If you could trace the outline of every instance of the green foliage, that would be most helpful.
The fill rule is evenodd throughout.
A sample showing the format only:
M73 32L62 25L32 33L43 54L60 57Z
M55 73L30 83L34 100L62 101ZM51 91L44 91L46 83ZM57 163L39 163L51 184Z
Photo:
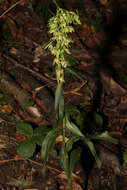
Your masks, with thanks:
M92 19L94 18L88 18L87 17L86 22L89 27L93 26L96 32L102 31L103 30L105 26L104 19L99 17L97 18Z
M127 151L123 152L123 161L126 162L127 162L127 152L125 152Z
M60 135L60 129L58 128L53 128L47 135L43 141L41 147L42 145L42 150L41 154L43 161L43 166L42 173L45 174L45 169L46 163L48 159L48 157L53 148L56 138L57 137Z
M24 101L24 105L25 107L29 107L34 105L34 101L30 100L28 101Z
M40 126L33 130L32 126L30 124L23 122L17 122L16 125L17 130L22 134L23 134L28 136L23 142L19 144L18 149L17 151L20 156L24 158L28 158L32 157L36 149L36 145L40 145L41 146L44 139L47 134L50 130L50 128L44 125L40 125Z
M103 119L101 115L96 112L93 113L94 121L98 126L103 126Z
M91 139L102 140L116 144L118 144L118 140L114 138L113 138L109 135L108 131L106 131L100 134L94 135L91 137Z
M120 79L122 83L126 84L127 82L127 74L121 73L120 75Z
M3 93L0 93L0 98L1 100L4 96Z
M32 137L33 133L33 129L30 124L23 122L17 122L16 125L17 130L22 134L27 135L31 135Z
M62 120L64 115L64 104L63 89L63 82L59 82L61 83L58 83L55 94L55 106L56 116L58 120Z
M61 134L61 129L58 127L62 125L62 129L63 141L61 151L61 165L68 179L70 185L70 189L72 189L72 172L74 168L76 162L80 157L81 149L79 148L74 149L74 144L78 141L82 141L90 150L92 154L96 161L98 167L101 168L101 162L98 157L94 144L92 140L105 140L116 144L117 140L113 138L109 135L107 131L100 134L93 135L85 134L80 130L80 126L84 125L84 123L87 119L87 116L85 112L81 112L74 106L65 105L64 103L63 86L65 81L64 77L64 73L67 71L74 75L83 82L83 78L72 69L70 67L72 63L69 64L69 59L65 58L70 54L69 45L73 42L68 33L71 33L75 31L73 25L77 24L81 24L78 14L71 11L66 10L59 7L55 0L53 0L57 7L57 11L56 16L52 17L48 22L49 32L52 36L48 43L45 44L44 47L50 49L51 53L55 58L53 62L55 65L56 70L57 86L55 93L55 101L56 121L53 128L51 130L45 126L39 126L41 127L34 130L32 128L29 124L23 123L17 123L17 130L23 134L28 135L28 138L19 145L18 150L19 155L23 157L29 157L33 156L37 144L41 146L41 155L43 162L43 167L42 172L45 176L46 168L46 163L50 154L54 152L54 145L57 137ZM99 18L95 20L87 20L88 24L94 26L95 30L99 30L102 25L102 20ZM93 115L93 119L94 123L98 126L103 126L103 119L96 111ZM66 127L71 132L71 136L67 143L65 142L66 132Z
M20 156L24 158L28 158L32 157L34 153L36 148L36 144L32 141L32 138L28 137L30 138L28 138L21 143L19 144L18 149L17 151Z

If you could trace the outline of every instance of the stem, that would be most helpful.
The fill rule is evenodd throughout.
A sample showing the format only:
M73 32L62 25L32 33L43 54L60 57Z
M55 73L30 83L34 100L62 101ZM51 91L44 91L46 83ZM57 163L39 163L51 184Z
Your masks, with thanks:
M66 118L64 116L63 123L63 129L62 127L63 133L63 148L65 145L65 141L66 129Z
M59 6L57 2L55 1L57 0L53 0L53 3L57 6L55 7L59 8Z

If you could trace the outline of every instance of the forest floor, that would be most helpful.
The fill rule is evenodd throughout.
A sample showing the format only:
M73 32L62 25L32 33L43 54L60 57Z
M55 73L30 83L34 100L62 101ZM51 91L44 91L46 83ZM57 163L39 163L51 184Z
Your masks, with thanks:
M106 0L90 1L86 1L83 3L60 2L60 5L65 7L69 10L78 10L82 24L81 26L76 26L76 33L71 35L74 42L71 47L71 53L70 64L77 73L81 75L84 80L82 82L72 74L66 72L66 84L64 88L65 103L77 106L80 110L86 114L87 119L81 124L81 128L84 133L94 134L106 131L113 137L119 140L118 145L101 141L95 143L102 164L102 168L98 169L94 159L88 149L82 146L83 150L80 161L77 162L73 173L73 190L127 190L127 21L127 1L123 0L115 1L116 0L104 1ZM48 50L43 49L42 45L49 40L49 36L47 26L47 22L50 17L55 15L55 9L53 4L49 1L36 1L22 0L18 1L0 0L0 27L1 31L0 38L0 133L0 190L68 190L68 185L66 177L59 163L59 156L50 156L47 165L47 170L46 177L42 177L42 169L43 163L41 159L39 146L33 157L28 159L22 158L17 154L17 145L28 137L19 133L16 129L16 122L24 122L28 123L34 128L41 125L52 126L55 120L54 99L54 94L56 87L56 81L54 69L52 65L53 57ZM62 137L57 138L57 148L59 149L61 145Z

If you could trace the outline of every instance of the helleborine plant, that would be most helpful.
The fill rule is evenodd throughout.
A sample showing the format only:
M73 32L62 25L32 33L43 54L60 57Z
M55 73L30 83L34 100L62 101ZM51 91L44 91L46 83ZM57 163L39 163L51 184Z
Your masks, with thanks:
M39 126L37 129L33 130L32 127L27 124L23 123L17 123L17 129L20 133L25 134L28 136L26 140L19 145L18 150L19 155L25 158L29 158L35 153L36 145L40 145L42 149L41 155L43 162L43 167L42 171L45 175L46 167L46 163L48 159L48 156L54 152L54 145L57 137L61 134L61 130L59 126L62 126L62 132L63 140L61 152L61 165L68 179L70 185L70 189L72 189L72 172L74 168L75 163L80 157L81 149L79 148L74 149L73 147L74 143L80 140L89 148L96 161L98 167L101 168L101 162L98 157L92 140L103 140L114 143L117 143L117 140L113 138L109 135L107 131L103 132L103 133L90 136L91 135L85 135L80 131L79 126L83 124L85 117L87 118L85 113L80 112L75 106L69 105L64 104L63 86L65 83L65 79L64 75L65 71L70 65L67 59L66 60L66 55L70 53L69 49L70 45L73 41L71 37L67 34L74 32L75 30L73 26L77 24L81 24L78 14L74 12L63 9L58 6L55 0L53 0L57 7L57 11L56 16L50 18L48 25L49 29L49 32L52 36L48 43L45 44L44 47L50 49L51 53L55 57L53 63L55 66L56 70L57 86L55 94L55 101L56 121L52 129L50 128L46 128L46 126ZM103 125L103 121L101 117L98 113L94 113L94 117L95 123L99 126ZM66 128L70 131L72 135L67 142L65 142ZM72 119L73 115L77 117L77 122L73 123ZM81 81L83 79L73 71L71 73L78 77Z
M58 125L62 125L62 129L63 141L61 153L61 166L63 169L68 179L70 185L70 189L72 189L72 173L74 166L75 162L79 159L81 150L80 149L76 149L72 151L71 150L74 142L79 141L77 140L82 140L84 144L88 146L91 152L95 158L97 164L99 168L101 167L101 163L96 153L96 151L94 145L91 140L93 138L89 136L85 136L80 130L76 124L71 121L71 116L72 112L75 113L73 112L79 113L78 109L72 106L64 106L63 86L65 82L64 73L67 68L69 65L68 60L67 60L65 55L70 54L69 48L71 43L73 42L72 38L67 34L74 32L75 30L73 26L77 24L81 24L78 14L74 12L63 9L58 6L55 0L53 0L57 7L57 12L55 16L51 18L50 19L48 24L49 30L50 35L52 35L51 39L42 47L47 48L48 48L53 56L55 56L53 63L56 67L56 72L57 86L55 94L55 105L56 117L57 121L55 126L48 134L45 138L42 144L42 157L44 166L43 168L43 172L45 172L45 166L46 162L48 159L48 155L53 146L55 142L55 139L60 133L58 126ZM107 131L106 132L99 135L97 135L99 141L103 139L114 143L118 142L110 136ZM71 139L66 143L65 142L66 130L66 126L72 134L73 135ZM95 140L96 138L96 134L94 138Z

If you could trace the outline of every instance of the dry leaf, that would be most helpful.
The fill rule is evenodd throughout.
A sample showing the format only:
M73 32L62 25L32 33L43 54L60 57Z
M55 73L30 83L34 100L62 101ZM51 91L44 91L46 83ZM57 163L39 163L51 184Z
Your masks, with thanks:
M56 138L56 143L59 143L63 142L63 136L61 135ZM69 140L66 136L65 138L65 143Z
M2 113L11 114L11 113L13 109L14 108L10 105L2 105L4 106L0 105L0 110Z

